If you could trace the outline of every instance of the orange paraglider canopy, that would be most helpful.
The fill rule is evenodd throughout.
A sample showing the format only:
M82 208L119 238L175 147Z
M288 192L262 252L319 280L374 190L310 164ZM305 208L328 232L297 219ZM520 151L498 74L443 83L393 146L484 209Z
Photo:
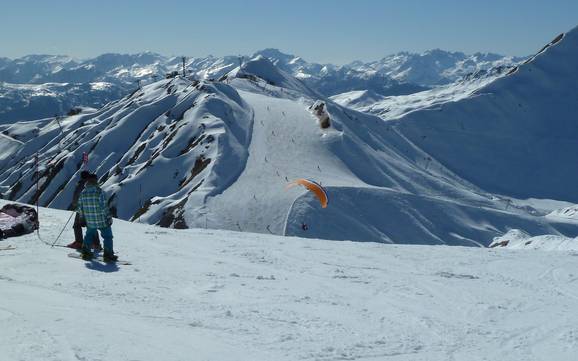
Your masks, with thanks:
M326 208L328 203L328 197L326 192L324 188L319 184L313 181L305 179L297 179L287 185L286 189L288 189L298 185L302 185L310 191L314 193L319 200L321 204L322 208Z

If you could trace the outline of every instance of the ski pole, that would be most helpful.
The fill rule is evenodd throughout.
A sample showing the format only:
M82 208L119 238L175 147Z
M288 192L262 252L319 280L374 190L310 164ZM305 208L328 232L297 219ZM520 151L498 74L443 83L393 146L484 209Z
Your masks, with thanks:
M66 228L72 217L75 213L76 212L71 212L71 214L68 219L64 226L57 237L55 241L52 243L51 248L53 248Z

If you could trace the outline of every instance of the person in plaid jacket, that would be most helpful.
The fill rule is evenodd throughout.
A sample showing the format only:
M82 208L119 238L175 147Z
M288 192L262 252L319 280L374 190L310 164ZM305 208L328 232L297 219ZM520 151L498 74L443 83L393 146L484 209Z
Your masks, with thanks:
M80 214L76 213L73 226L75 241L67 245L67 247L80 250L82 248L83 240L84 239L83 234L82 227L86 226L84 219L81 219ZM83 190L86 182L86 179L91 173L85 170L80 173L80 177L73 195L72 205L72 209L76 211L77 207L78 199L82 190ZM97 231L94 234L93 248L97 251L102 251L102 248L100 244L100 240Z
M117 259L113 251L113 236L111 227L112 223L112 219L105 195L101 188L98 186L97 175L91 174L87 177L85 188L80 195L78 201L77 210L80 215L86 222L87 230L83 241L82 252L82 258L90 261L93 257L90 246L95 233L99 230L103 240L104 248L103 259L106 261L116 261Z

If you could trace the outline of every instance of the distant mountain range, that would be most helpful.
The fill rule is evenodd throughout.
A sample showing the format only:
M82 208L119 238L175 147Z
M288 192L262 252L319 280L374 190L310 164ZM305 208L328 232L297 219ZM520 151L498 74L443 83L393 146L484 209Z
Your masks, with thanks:
M578 81L578 28L552 40L539 54L514 67L499 66L500 71L477 71L456 82L411 95L392 97L368 90L330 98L306 81L349 68L324 66L319 69L292 56L273 58L273 49L244 60L232 58L189 59L191 74L152 81L146 65L120 69L115 61L107 61L110 74L140 74L143 87L98 109L84 109L56 121L51 118L0 125L0 191L2 198L61 209L69 209L86 154L88 161L86 168L96 173L119 218L173 228L213 228L327 239L482 246L516 228L530 235L552 234L576 237L578 226L568 210L578 199L574 186L578 171L574 164L578 148L575 116L578 110L574 89ZM304 177L324 186L329 202L325 209L313 194L302 188L286 189L289 182ZM173 59L173 64L162 71L174 71L179 59ZM359 112L352 107L370 107Z
M97 108L134 90L139 86L158 80L171 73L182 71L181 57L167 57L156 53L146 52L132 55L120 54L104 54L94 58L79 60L66 56L44 55L31 55L16 59L0 58L0 123L43 118L67 112L71 107L80 106ZM308 62L297 56L286 54L276 49L264 49L250 56L238 56L186 58L187 75L198 80L219 78L244 62L261 54L277 67L300 80L309 87L325 96L331 96L346 92L367 90L384 96L411 94L456 81L470 74L500 66L512 66L522 59L492 54L481 54L467 55L462 53L434 50L419 54L405 52L389 56L374 62L355 62L341 66ZM21 85L36 85L29 88Z
M435 49L420 54L404 52L388 56L376 62L364 63L360 62L350 63L348 67L367 72L373 71L382 72L398 81L430 87L452 83L461 79L467 75L498 67L507 67L523 61L524 57L511 57L490 53L476 53L472 55L468 55L461 52L451 52Z

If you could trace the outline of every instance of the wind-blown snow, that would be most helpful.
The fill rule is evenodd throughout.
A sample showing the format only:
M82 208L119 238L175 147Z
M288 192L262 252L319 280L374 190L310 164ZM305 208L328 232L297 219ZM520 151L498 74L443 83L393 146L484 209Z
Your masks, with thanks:
M171 360L337 360L497 360L574 360L578 346L576 333L578 298L575 285L578 268L575 251L512 250L430 246L402 246L373 243L339 242L224 231L163 229L114 220L115 250L133 266L103 265L66 257L67 249L46 246L33 234L0 242L15 245L17 250L0 251L0 355L7 360ZM69 217L69 212L40 208L40 234L45 241L53 242ZM70 223L58 243L65 244L73 239Z

